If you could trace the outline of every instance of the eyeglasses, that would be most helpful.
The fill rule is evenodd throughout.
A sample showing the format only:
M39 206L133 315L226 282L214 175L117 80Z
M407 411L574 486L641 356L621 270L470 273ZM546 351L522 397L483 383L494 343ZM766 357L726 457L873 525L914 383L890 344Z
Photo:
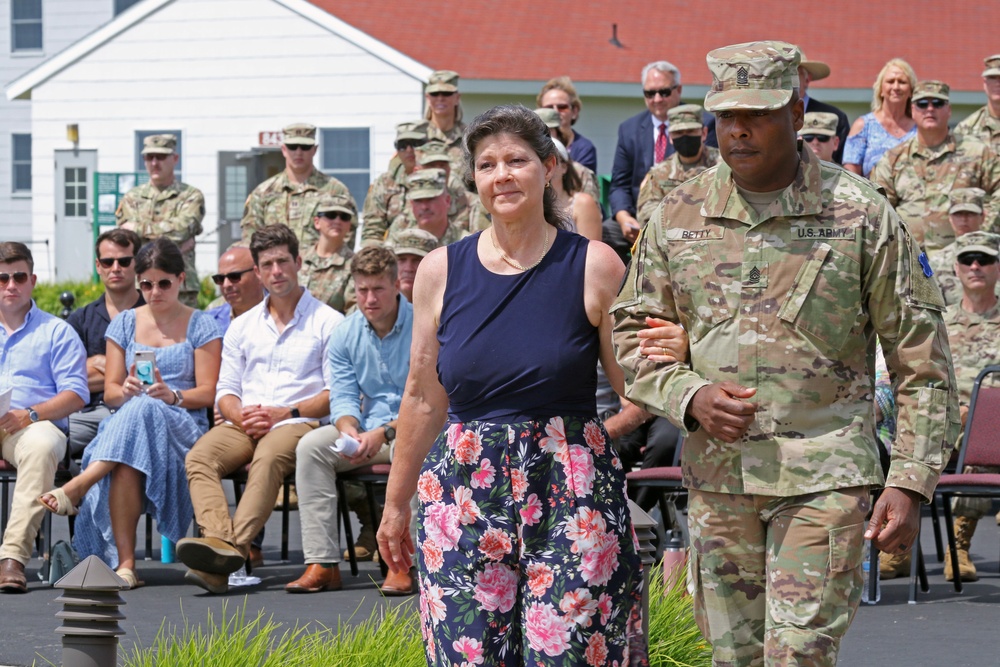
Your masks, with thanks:
M0 273L0 285L7 285L12 278L16 284L21 285L25 284L28 280L29 274L25 272L16 272L12 274L8 273Z
M826 135L822 135L809 134L805 135L801 135L804 142L809 143L817 141L821 143L826 143L830 141L832 137Z
M147 280L142 280L138 283L141 291L146 292L151 292L154 286L158 286L161 291L165 291L171 288L175 281L168 279L162 279L154 283L154 282Z
M957 257L957 261L964 266L971 266L975 261L981 266L986 266L994 264L998 262L998 257L979 252L972 252L968 253L963 253ZM0 274L0 279L2 279L2 274Z
M244 270L231 272L223 274L214 274L212 277L213 282L217 285L221 286L227 278L232 284L236 284L240 282L243 275L253 270L253 266L249 268Z
M924 98L913 103L914 105L922 110L925 110L932 106L936 109L942 108L948 104L947 100L936 98Z
M646 99L652 99L658 94L664 98L670 97L672 94L679 86L675 85L668 88L649 90L644 89L643 93Z
M126 268L130 266L134 258L133 256L115 257L103 257L98 259L98 262L105 268L110 268L117 262L121 268Z
M543 108L553 109L561 112L565 112L571 108L571 104L559 103L555 103L548 105L544 105Z
M294 144L295 145L284 144L285 148L290 151L300 151L307 152L315 147L310 145Z
M395 148L400 151L412 148L417 148L423 146L426 142L422 140L400 140L395 143Z
M433 97L449 97L455 94L455 91L438 91L432 92L427 94Z
M143 156L144 161L164 161L168 159L173 154L166 154L155 153L151 154L147 154Z
M330 220L340 220L346 222L350 222L353 216L347 213L339 211L330 211L332 212L317 213L316 216Z

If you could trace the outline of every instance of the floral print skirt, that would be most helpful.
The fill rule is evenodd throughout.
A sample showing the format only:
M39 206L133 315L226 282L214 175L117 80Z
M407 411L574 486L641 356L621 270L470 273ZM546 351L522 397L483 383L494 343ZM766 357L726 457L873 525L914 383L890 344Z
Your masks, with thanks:
M418 484L419 516L420 614L429 665L589 665L648 665L641 627L642 570L625 494L625 475L602 424L597 418L557 417L516 423L450 422L439 436L424 463Z

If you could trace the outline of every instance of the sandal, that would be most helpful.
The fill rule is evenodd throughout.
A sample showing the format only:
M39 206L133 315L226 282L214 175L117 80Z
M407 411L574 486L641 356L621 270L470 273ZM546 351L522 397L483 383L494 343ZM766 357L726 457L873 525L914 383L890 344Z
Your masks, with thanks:
M145 585L144 581L139 580L134 570L122 567L115 571L116 575L125 581L128 585L128 590L136 589Z
M79 511L79 507L72 504L68 496L63 488L57 487L44 494L38 498L38 502L49 511L61 516L73 516L77 515ZM41 499L47 496L51 496L56 502L56 509L54 510L46 503Z

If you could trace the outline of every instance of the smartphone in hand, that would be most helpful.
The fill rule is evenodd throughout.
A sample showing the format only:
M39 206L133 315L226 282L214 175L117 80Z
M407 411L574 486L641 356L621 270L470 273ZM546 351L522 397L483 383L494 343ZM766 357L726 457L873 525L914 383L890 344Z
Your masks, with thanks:
M144 387L150 386L156 382L156 375L155 371L156 365L155 353L151 351L139 351L135 353L135 359L136 377Z

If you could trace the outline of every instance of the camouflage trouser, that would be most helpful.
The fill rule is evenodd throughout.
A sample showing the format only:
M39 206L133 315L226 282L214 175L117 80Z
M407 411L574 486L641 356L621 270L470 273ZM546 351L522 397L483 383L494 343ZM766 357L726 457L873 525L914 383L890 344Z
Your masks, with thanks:
M713 667L799 666L808 667L835 665L840 641L848 629L861 597L863 533L871 504L869 489L861 487L789 497L722 494L690 491L689 524L691 543L689 578L698 626L713 646Z
M960 496L953 499L952 510L953 516L958 517L965 517L978 520L987 514L991 511L992 499L984 497L964 497ZM995 474L1000 473L1000 467L990 466L968 466L962 471L968 473L991 473Z

